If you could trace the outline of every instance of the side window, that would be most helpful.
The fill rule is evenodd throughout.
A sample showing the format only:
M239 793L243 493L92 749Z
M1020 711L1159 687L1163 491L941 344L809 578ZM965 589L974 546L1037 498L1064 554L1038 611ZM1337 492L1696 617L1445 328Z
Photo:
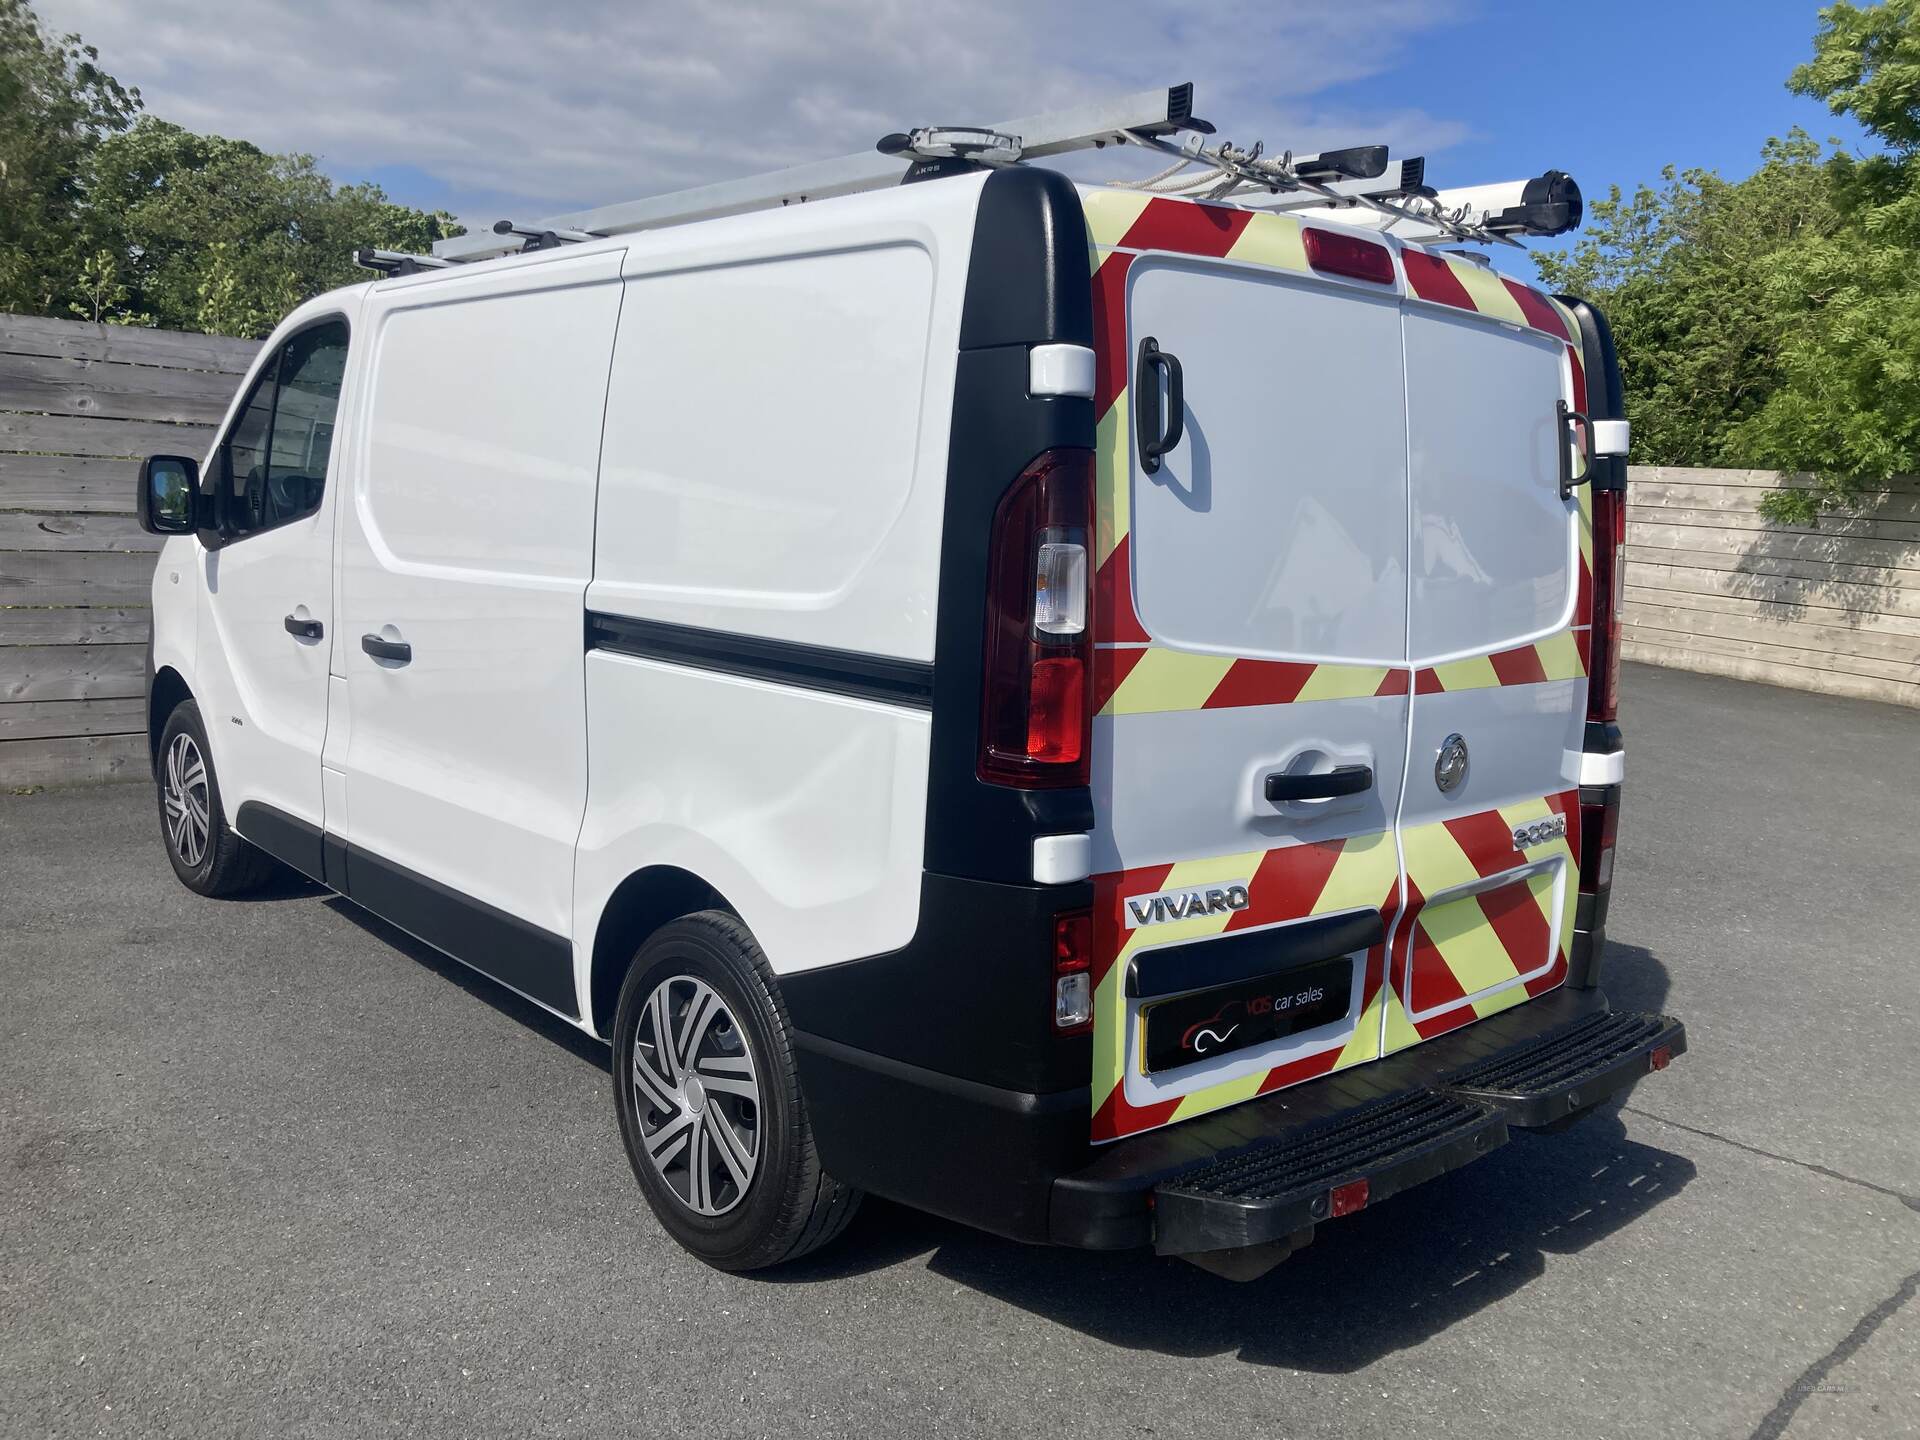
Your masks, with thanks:
M227 522L235 537L258 533L310 515L319 508L325 489L335 416L340 396L348 344L348 330L344 321L331 321L302 330L283 346L268 370L264 372L222 451L220 469Z

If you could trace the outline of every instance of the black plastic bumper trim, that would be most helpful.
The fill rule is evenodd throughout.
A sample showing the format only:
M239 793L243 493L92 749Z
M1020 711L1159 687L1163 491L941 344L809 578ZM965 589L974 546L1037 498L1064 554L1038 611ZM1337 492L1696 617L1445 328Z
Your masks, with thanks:
M1127 996L1148 999L1247 982L1366 949L1385 942L1384 924L1378 910L1322 917L1147 951L1129 963L1125 986Z
M586 648L840 695L921 709L932 708L934 667L926 663L588 611L585 632Z
M1663 1015L1626 1012L1584 1017L1445 1079L1439 1088L1446 1094L1498 1108L1510 1124L1524 1128L1544 1128L1583 1112L1651 1072L1657 1062L1660 1068L1687 1050L1686 1032L1681 1022Z

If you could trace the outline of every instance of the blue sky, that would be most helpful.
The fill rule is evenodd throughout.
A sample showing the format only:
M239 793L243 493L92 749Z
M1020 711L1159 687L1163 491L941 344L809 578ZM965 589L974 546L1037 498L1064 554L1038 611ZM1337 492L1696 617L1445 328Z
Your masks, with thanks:
M1429 157L1428 180L1445 188L1567 169L1590 196L1656 179L1662 164L1702 165L1734 178L1753 169L1763 140L1797 123L1821 138L1858 133L1783 88L1787 73L1809 55L1818 6L1798 0L1619 0L1603 7L1496 0L1212 0L1203 8L1104 0L587 0L388 0L370 29L363 0L247 0L248 25L232 26L227 0L34 0L51 27L80 30L111 72L142 89L153 112L191 127L314 154L338 180L375 179L402 202L448 209L475 225L635 197L863 148L884 132L914 124L985 121L1184 79L1197 82L1200 111L1232 139L1305 149L1373 141Z

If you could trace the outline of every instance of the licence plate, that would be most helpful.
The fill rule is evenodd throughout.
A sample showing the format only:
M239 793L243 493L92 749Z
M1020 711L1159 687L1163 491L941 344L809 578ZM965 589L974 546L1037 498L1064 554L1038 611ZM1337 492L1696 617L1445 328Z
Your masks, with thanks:
M1180 1068L1328 1024L1345 1017L1351 1009L1352 959L1348 957L1301 967L1255 981L1205 990L1156 1003L1144 1011L1144 1060L1147 1073Z

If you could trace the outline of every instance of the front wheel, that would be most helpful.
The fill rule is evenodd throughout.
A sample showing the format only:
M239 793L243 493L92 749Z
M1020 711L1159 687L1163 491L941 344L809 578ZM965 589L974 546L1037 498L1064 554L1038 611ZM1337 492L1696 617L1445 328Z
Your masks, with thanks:
M623 984L615 1019L613 1076L620 1131L640 1187L661 1223L682 1246L716 1268L735 1272L762 1268L801 1256L838 1236L856 1210L861 1193L834 1180L820 1165L797 1078L787 1018L767 962L751 932L732 914L707 910L664 925L640 948Z
M167 853L176 875L188 888L204 896L228 896L257 888L273 874L273 860L237 835L226 823L218 783L197 704L189 699L176 706L163 729L159 749L159 807Z

